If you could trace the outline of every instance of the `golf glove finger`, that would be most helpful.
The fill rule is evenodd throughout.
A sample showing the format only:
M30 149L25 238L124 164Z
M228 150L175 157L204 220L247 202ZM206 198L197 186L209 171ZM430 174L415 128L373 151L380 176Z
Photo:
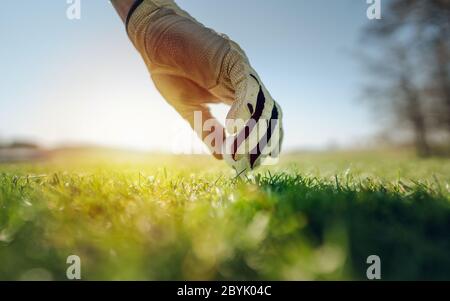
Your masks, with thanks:
M231 85L234 89L235 93L235 99L227 116L226 129L231 136L228 137L224 146L224 159L239 173L251 170L264 163L270 164L275 161L269 159L274 159L278 158L283 138L282 117L282 111L280 107L274 100L264 85L256 72L251 66L247 57L240 47L235 43L230 41L230 49L224 61L224 73L221 77L221 82Z

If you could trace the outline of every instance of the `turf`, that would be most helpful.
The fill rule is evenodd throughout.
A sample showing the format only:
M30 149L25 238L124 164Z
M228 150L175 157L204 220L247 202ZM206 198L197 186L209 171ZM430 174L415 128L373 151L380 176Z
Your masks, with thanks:
M206 157L184 157L105 154L63 154L43 162L0 165L0 280L33 279L66 279L66 258L73 253L81 258L82 279L91 280L361 280L366 279L367 257L375 254L381 258L382 280L450 279L450 159L418 159L406 152L350 152L286 155L278 166L262 170L242 180L235 178L225 166Z

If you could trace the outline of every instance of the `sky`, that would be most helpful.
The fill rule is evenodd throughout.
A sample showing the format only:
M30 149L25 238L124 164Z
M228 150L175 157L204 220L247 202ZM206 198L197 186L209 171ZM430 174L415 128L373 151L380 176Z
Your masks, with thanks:
M69 20L65 14L69 4L64 0L2 0L0 14L0 140L24 139L35 141L50 147L66 144L92 144L133 149L184 152L178 142L186 138L195 145L199 141L191 140L189 127L157 92L139 55L129 41L121 21L107 0L81 0L81 20ZM241 45L266 86L284 110L285 149L323 149L333 145L354 145L372 135L378 130L368 107L358 100L363 69L353 54L360 46L364 28L370 21L365 14L368 6L365 0L177 0L178 4L205 25L226 34ZM225 118L227 110L226 106L217 106L212 110L220 118Z

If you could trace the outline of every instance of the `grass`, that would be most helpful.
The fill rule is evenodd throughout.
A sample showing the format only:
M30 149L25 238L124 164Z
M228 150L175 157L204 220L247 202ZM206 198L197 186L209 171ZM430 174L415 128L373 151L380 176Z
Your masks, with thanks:
M287 155L277 167L263 169L243 180L235 179L225 166L206 157L185 157L102 154L64 154L47 161L30 164L0 164L0 280L29 279L66 279L66 258L73 253L81 258L82 278L88 280L349 280L366 279L367 257L374 254L381 258L383 280L450 279L450 159L421 160L405 152L349 152Z

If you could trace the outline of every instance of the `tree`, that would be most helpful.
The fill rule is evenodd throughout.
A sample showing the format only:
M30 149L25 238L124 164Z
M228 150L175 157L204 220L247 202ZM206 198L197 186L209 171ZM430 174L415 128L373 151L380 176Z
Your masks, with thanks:
M450 0L391 0L385 5L381 20L371 22L366 35L372 42L377 42L376 52L364 57L371 73L375 77L366 88L366 96L372 100L376 100L378 107L388 112L398 125L405 125L414 135L415 146L419 155L426 156L430 154L429 142L437 137L437 133L445 133L450 139L450 34Z

